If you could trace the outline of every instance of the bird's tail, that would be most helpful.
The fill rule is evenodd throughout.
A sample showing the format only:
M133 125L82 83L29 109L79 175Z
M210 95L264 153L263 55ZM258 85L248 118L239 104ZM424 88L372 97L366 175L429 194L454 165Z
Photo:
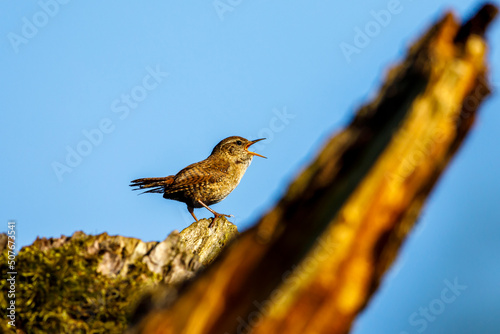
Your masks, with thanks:
M142 194L147 193L163 193L166 187L174 182L174 176L168 176L166 177L144 178L133 180L130 185L132 187L137 187L132 190L138 190L152 188L142 193Z

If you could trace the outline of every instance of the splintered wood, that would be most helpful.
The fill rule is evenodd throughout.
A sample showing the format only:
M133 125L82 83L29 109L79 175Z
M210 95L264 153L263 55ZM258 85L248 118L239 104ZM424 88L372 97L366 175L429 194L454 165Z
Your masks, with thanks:
M411 229L430 191L469 131L481 101L489 94L486 59L487 47L483 34L496 13L495 6L486 5L470 20L462 26L452 14L447 14L410 48L404 61L390 70L383 86L374 100L360 109L351 124L328 141L316 158L295 180L279 203L252 228L241 235L208 270L179 292L179 297L171 304L148 314L131 332L136 333L187 333L191 334L222 333L347 333L355 317L366 304L397 254L400 246Z

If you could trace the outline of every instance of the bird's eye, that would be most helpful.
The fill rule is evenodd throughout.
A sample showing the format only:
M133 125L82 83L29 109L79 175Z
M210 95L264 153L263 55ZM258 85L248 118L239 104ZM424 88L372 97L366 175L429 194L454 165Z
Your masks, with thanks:
M237 145L242 145L242 141L239 140L237 141L236 142Z

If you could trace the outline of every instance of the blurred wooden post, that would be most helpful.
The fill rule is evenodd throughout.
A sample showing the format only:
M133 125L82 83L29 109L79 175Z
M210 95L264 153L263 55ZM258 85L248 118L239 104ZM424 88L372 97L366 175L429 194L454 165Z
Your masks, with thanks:
M428 194L469 131L481 102L489 92L486 76L487 69L486 60L487 46L483 36L486 28L498 11L493 5L486 5L469 21L462 25L451 14L447 14L410 48L404 61L390 70L377 97L359 110L351 124L328 141L316 158L295 180L279 203L252 228L244 233L205 273L182 290L178 299L169 306L152 312L130 331L134 333L193 333L347 333L355 317L366 304L398 252L400 245L412 227Z

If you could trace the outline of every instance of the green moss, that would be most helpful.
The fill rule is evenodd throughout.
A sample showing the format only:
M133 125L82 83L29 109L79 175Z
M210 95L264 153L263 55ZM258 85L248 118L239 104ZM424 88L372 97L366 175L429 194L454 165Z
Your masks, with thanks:
M97 273L97 268L100 258L99 254L87 255L87 248L96 238L89 236L73 239L60 247L42 251L35 246L23 248L16 258L16 329L26 333L120 333L124 331L136 302L146 289L162 280L161 276L150 272L144 263L138 261L130 267L126 277L109 277ZM0 269L2 273L8 272L7 263L7 253L5 250L0 256ZM8 333L12 331L5 317L0 320L0 332ZM6 293L0 297L0 307L5 310L7 306ZM6 278L0 280L0 288L4 293L8 288Z

